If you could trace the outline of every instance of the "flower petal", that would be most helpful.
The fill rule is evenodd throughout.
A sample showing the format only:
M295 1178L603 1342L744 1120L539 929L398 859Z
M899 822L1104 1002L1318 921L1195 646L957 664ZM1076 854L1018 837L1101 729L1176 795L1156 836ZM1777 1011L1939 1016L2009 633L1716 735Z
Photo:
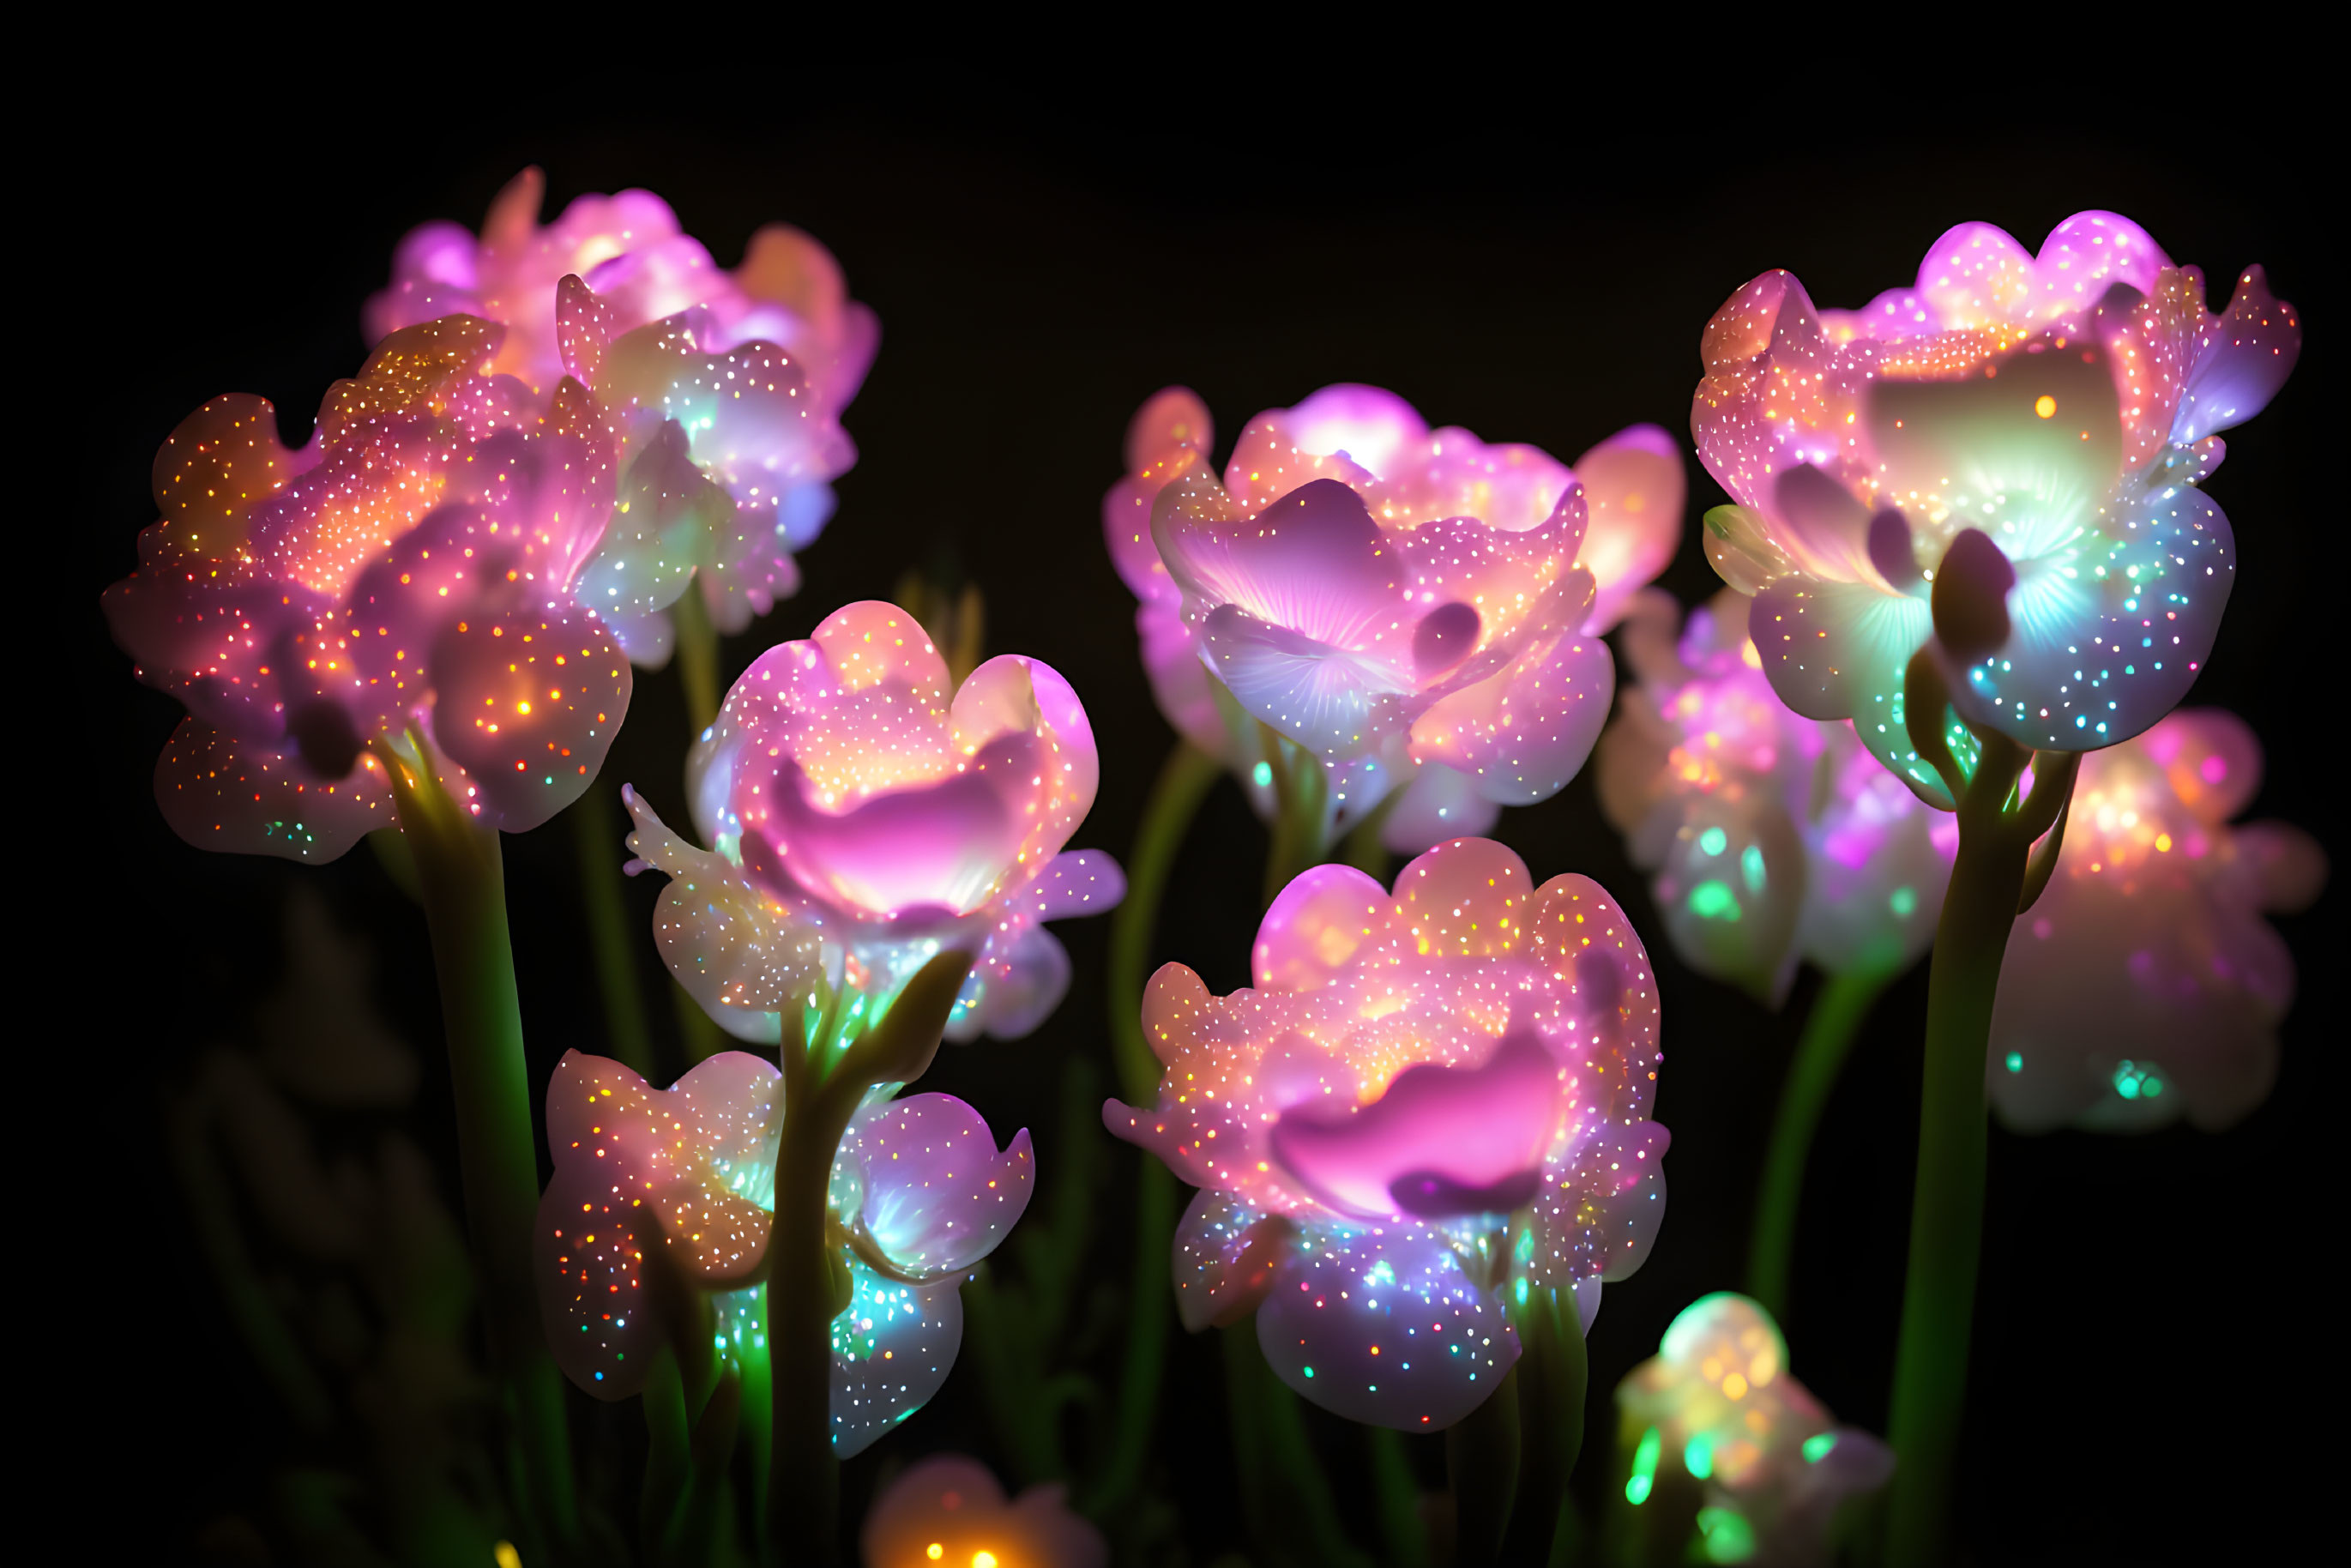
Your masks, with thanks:
M1680 541L1687 487L1680 444L1656 424L1637 424L1625 429L1588 451L1576 460L1573 470L1584 489L1588 522L1576 561L1594 578L1597 593L1582 629L1595 636L1611 629L1632 597L1669 562Z
M1451 1427L1491 1396L1518 1360L1520 1344L1499 1303L1463 1273L1449 1241L1433 1227L1406 1224L1357 1232L1332 1229L1301 1240L1256 1317L1259 1344L1278 1376L1301 1396L1349 1420L1408 1431L1437 1431Z
M1195 1192L1176 1231L1172 1266L1179 1319L1189 1333L1236 1322L1254 1312L1273 1285L1295 1227L1279 1216L1268 1216L1221 1193L1204 1189Z
M868 1107L852 1119L838 1156L862 1171L863 1198L858 1217L866 1232L893 1262L909 1273L926 1274L966 1271L992 1251L1024 1212L1032 1190L1033 1164L1029 1134L1023 1129L1000 1154L984 1117L963 1102L946 1094L924 1093Z
M882 1278L852 1257L850 1265L853 1289L851 1305L833 1321L831 1406L834 1455L842 1460L860 1453L935 1396L950 1374L959 1348L962 1322L959 1281L948 1280L925 1285L905 1285Z
M2226 314L2207 327L2199 340L2198 352L2181 394L2170 438L2175 444L2186 445L2252 417L2274 396L2297 362L2302 343L2298 314L2291 305L2270 295L2263 269L2256 265L2242 272Z
M192 716L182 718L158 759L154 788L164 818L184 841L202 849L222 852L259 853L319 864L337 859L371 830L395 825L390 792L381 764L366 755L343 780L325 780L314 776L295 752L233 739Z
M1402 789L1399 800L1390 808L1381 831L1382 844L1391 852L1412 855L1453 838L1484 836L1492 831L1501 807L1480 793L1472 777L1441 762L1423 762Z

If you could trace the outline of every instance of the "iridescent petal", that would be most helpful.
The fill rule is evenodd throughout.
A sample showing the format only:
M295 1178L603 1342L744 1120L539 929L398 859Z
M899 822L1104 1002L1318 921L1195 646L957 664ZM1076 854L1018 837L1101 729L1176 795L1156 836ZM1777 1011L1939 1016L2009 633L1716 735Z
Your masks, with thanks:
M862 1203L858 1217L865 1234L904 1272L925 1276L965 1272L993 1250L1024 1212L1032 1190L1033 1163L1029 1134L1023 1129L1000 1154L985 1119L960 1099L929 1092L884 1103L861 1111L844 1136L839 1158L862 1172Z
M1176 1228L1173 1245L1172 1270L1180 1321L1190 1333L1237 1322L1255 1312L1274 1283L1296 1228L1283 1218L1265 1215L1217 1191L1196 1190Z
M946 1382L959 1348L962 1322L958 1279L909 1286L883 1278L852 1258L852 1301L831 1323L833 1363L830 1395L834 1453L842 1460L860 1453L929 1400Z
M340 781L318 779L295 754L225 737L193 716L182 719L158 759L154 789L165 820L183 840L198 848L226 852L260 853L319 864L338 858L369 831L393 825L391 795L381 767L373 757L363 757L350 775Z
M1573 471L1583 486L1588 519L1577 562L1590 572L1596 584L1595 599L1582 629L1595 636L1614 627L1632 596L1663 570L1679 545L1687 491L1680 444L1656 424L1636 424L1616 434L1576 458Z

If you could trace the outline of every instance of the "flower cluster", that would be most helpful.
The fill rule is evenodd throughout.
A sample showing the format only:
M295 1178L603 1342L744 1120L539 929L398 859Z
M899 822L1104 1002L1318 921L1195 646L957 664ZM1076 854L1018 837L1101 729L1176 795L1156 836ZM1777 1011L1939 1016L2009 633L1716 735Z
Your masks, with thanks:
M637 854L674 876L659 921L667 962L722 1025L741 1039L774 1042L782 1009L820 963L833 984L884 992L950 946L977 956L947 1029L951 1039L1016 1038L1032 1030L1057 1006L1070 981L1070 957L1043 921L1110 910L1124 892L1117 864L1100 851L1062 852L1095 797L1098 767L1092 730L1074 692L1049 665L1019 655L991 658L952 692L945 662L914 618L893 605L868 601L836 611L808 639L776 645L746 670L688 761L693 817L710 851L684 844L632 796Z
M2263 914L2302 910L2316 898L2327 876L2325 852L2302 830L2275 821L2231 824L2259 789L2262 752L2244 724L2220 709L2174 712L2136 740L2085 759L2072 802L2060 858L2045 893L2010 936L1991 1029L1987 1076L1991 1102L2005 1124L2033 1133L2070 1124L2105 1131L2142 1131L2185 1118L2209 1131L2235 1124L2267 1097L2277 1069L2276 1029L2290 1007L2295 978L2291 955Z
M1788 1372L1788 1348L1776 1324L1756 1301L1721 1291L1700 1299L1677 1315L1662 1338L1659 1354L1636 1367L1618 1387L1615 1397L1630 1428L1639 1431L1625 1499L1639 1507L1654 1493L1662 1469L1678 1471L1704 1489L1696 1521L1708 1562L1796 1565L1822 1561L1833 1516L1844 1499L1875 1490L1891 1475L1896 1457L1879 1441L1860 1429L1835 1426L1828 1413Z
M854 451L836 419L861 385L879 338L873 313L847 298L839 267L821 245L798 229L773 224L755 234L740 267L724 272L659 198L643 190L578 197L550 226L538 225L545 182L532 168L496 198L478 238L455 224L431 223L406 235L394 257L392 285L369 301L365 321L371 340L459 311L507 326L492 368L545 390L569 377L593 393L599 418L618 442L622 488L613 526L580 588L639 664L657 666L667 658L674 632L667 609L696 583L719 629L737 632L799 586L793 553L816 538L834 507L830 482L853 464Z
M1911 747L1900 696L1907 661L1924 645L1937 648L1958 716L2035 749L2093 750L2142 732L2180 700L2209 653L2233 577L2229 519L2199 488L2224 455L2217 432L2253 416L2283 384L2300 350L2296 312L2270 296L2259 267L2242 273L2225 315L2209 312L2200 272L2172 264L2139 226L2112 213L2084 212L2058 225L2036 256L1989 224L1954 227L1932 246L1914 287L1886 293L1857 312L1819 311L1788 272L1767 272L1734 294L1708 324L1692 421L1699 456L1739 504L1708 515L1708 549L1726 581L1756 600L1749 625L1774 690L1799 714L1852 720L1865 745L1931 804L1949 806L1948 789Z
M713 1296L716 1349L738 1360L764 1355L767 1334L764 1279L785 1106L783 1081L775 1065L744 1052L725 1052L703 1061L668 1091L655 1090L622 1063L569 1051L558 1065L548 1092L548 1131L557 1169L540 1202L535 1259L543 1324L558 1362L577 1385L611 1401L638 1394L656 1353L681 1333L702 1331L694 1305L698 1292ZM1032 1191L1030 1145L1025 1130L1000 1152L980 1114L951 1095L927 1093L869 1103L852 1120L836 1157L830 1191L831 1227L851 1275L852 1301L832 1325L831 1410L836 1453L856 1453L933 1396L950 1372L961 1337L959 1283L1018 1221Z
M1606 715L1614 666L1601 639L1633 591L1661 570L1677 542L1685 486L1678 455L1662 430L1635 425L1583 455L1573 470L1532 446L1484 444L1462 429L1432 430L1405 402L1376 388L1339 384L1257 418L1243 431L1220 483L1207 464L1213 432L1207 408L1186 388L1163 390L1136 414L1126 439L1127 475L1104 497L1103 525L1114 563L1140 601L1136 622L1155 693L1171 725L1253 783L1252 800L1270 814L1271 776L1255 727L1261 722L1314 754L1329 772L1331 831L1360 820L1401 789L1383 831L1389 846L1407 852L1493 826L1500 806L1546 800L1580 768Z
M181 423L156 457L153 489L163 517L141 534L138 570L104 596L110 625L143 681L178 696L190 710L158 764L157 790L165 815L183 839L203 847L325 862L392 817L383 763L362 748L382 743L438 771L451 796L480 821L511 831L536 827L578 797L592 779L629 705L632 674L608 627L576 594L613 506L614 438L586 401L559 389L549 398L494 369L506 329L461 314L395 331L374 349L359 375L329 389L311 440L298 451L281 444L273 408L256 396L215 397Z
M1600 740L1597 772L1601 807L1626 839L1634 863L1650 873L1669 941L1696 970L1740 983L1777 1007L1804 958L1828 972L1907 967L1931 943L1958 839L1953 817L1926 809L1861 747L1849 723L1802 718L1775 696L1747 630L1749 600L1729 589L1691 612L1677 639L1674 601L1653 589L1639 595L1624 625L1624 649L1638 682L1620 693L1619 717Z
M1138 1110L1110 1102L1104 1122L1201 1189L1180 1223L1176 1265L1179 1311L1191 1329L1255 1314L1259 1343L1280 1376L1305 1397L1352 1419L1415 1431L1447 1427L1490 1395L1520 1353L1497 1293L1509 1278L1574 1292L1585 1325L1597 1310L1602 1282L1637 1270L1663 1217L1665 1129L1646 1118L1659 1061L1656 995L1644 949L1622 912L1595 883L1568 874L1538 886L1504 845L1474 838L1442 844L1407 864L1391 893L1353 867L1322 865L1293 881L1265 915L1253 953L1253 988L1217 998L1188 967L1169 964L1153 978L1144 1006L1144 1032L1165 1066L1156 1105Z

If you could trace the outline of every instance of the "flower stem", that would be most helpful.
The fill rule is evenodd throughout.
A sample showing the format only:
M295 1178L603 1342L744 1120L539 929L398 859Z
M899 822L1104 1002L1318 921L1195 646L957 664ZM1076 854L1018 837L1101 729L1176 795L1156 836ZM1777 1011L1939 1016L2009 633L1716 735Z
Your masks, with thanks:
M1502 1562L1501 1552L1518 1491L1521 1450L1519 1368L1515 1366L1486 1400L1445 1432L1448 1473L1455 1503L1456 1542L1455 1562L1463 1568Z
M697 737L716 720L720 706L718 633L712 622L698 582L693 582L674 605L672 612L678 670L692 733Z
M1363 1427L1369 1458L1374 1501L1386 1568L1427 1568L1429 1549L1420 1508L1419 1485L1411 1469L1403 1434L1390 1427L1374 1426Z
M2031 754L1993 731L1976 730L1980 751L1970 776L1957 764L1946 736L1947 696L1934 664L1923 650L1908 670L1904 696L1913 744L1943 778L1957 802L1959 847L1938 928L1930 975L1917 1174L1891 1406L1890 1436L1898 1461L1891 1490L1884 1562L1924 1568L1945 1560L1949 1543L1949 1485L1961 1426L1981 1233L1986 1154L1985 1068L1991 1022L2005 946L2022 903L2032 843L2053 825L2070 797L2079 754ZM2016 798L2028 761L2037 775L2029 799Z
M1222 771L1221 763L1186 740L1180 740L1169 753L1145 802L1127 868L1127 892L1110 919L1107 987L1114 1063L1123 1094L1133 1103L1152 1103L1163 1069L1144 1038L1140 1009L1160 906L1172 869L1187 831L1206 795Z
M1810 1145L1821 1116L1862 1023L1896 971L1886 967L1865 967L1827 977L1813 999L1791 1062L1770 1136L1754 1214L1746 1291L1784 1326L1787 1321L1794 1239Z
M1244 1319L1221 1330L1233 1452L1251 1536L1266 1552L1268 1561L1313 1564L1317 1568L1368 1568L1364 1553L1347 1539L1329 1487L1314 1457L1297 1396L1272 1373L1259 1344L1254 1319Z
M418 743L413 762L392 746L379 743L402 830L416 866L434 958L449 1052L466 1213L483 1295L489 1347L516 1427L529 1508L559 1552L567 1552L579 1536L560 1375L541 1337L530 1263L539 1185L534 1126L507 912L499 832L473 820L442 787L429 749Z
M1513 1563L1547 1563L1558 1554L1561 1535L1573 1532L1568 1483L1582 1451L1589 1375L1586 1347L1573 1291L1530 1287L1520 1298L1514 1281L1510 1313L1521 1343L1521 1355L1513 1375L1518 1385L1520 1427L1520 1483L1503 1558Z
M642 936L632 940L628 932L615 823L624 835L628 820L608 781L600 779L567 814L572 823L579 862L581 902L594 956L608 1044L614 1058L650 1081L654 1073L636 956Z

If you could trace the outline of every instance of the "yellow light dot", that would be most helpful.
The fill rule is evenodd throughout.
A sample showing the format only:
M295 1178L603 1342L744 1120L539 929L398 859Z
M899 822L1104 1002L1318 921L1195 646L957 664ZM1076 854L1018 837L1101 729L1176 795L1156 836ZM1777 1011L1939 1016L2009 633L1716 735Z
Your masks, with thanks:
M1733 1400L1741 1399L1749 1388L1748 1380L1740 1374L1733 1372L1722 1381L1722 1390L1725 1396Z
M501 1540L494 1546L493 1556L496 1568L521 1568L521 1560L518 1551L511 1542Z
M2054 397L2044 393L2037 399L2034 404L2034 411L2038 417L2045 420L2053 417L2056 406Z
M998 1568L998 1560L996 1554L989 1551L982 1550L974 1553L972 1560L972 1568Z
M2168 833L2158 834L2156 842L2156 846L2159 852L2168 852L2172 847L2174 841Z
M926 1558L936 1562L944 1557L944 1548L943 1543L934 1542L925 1548Z

